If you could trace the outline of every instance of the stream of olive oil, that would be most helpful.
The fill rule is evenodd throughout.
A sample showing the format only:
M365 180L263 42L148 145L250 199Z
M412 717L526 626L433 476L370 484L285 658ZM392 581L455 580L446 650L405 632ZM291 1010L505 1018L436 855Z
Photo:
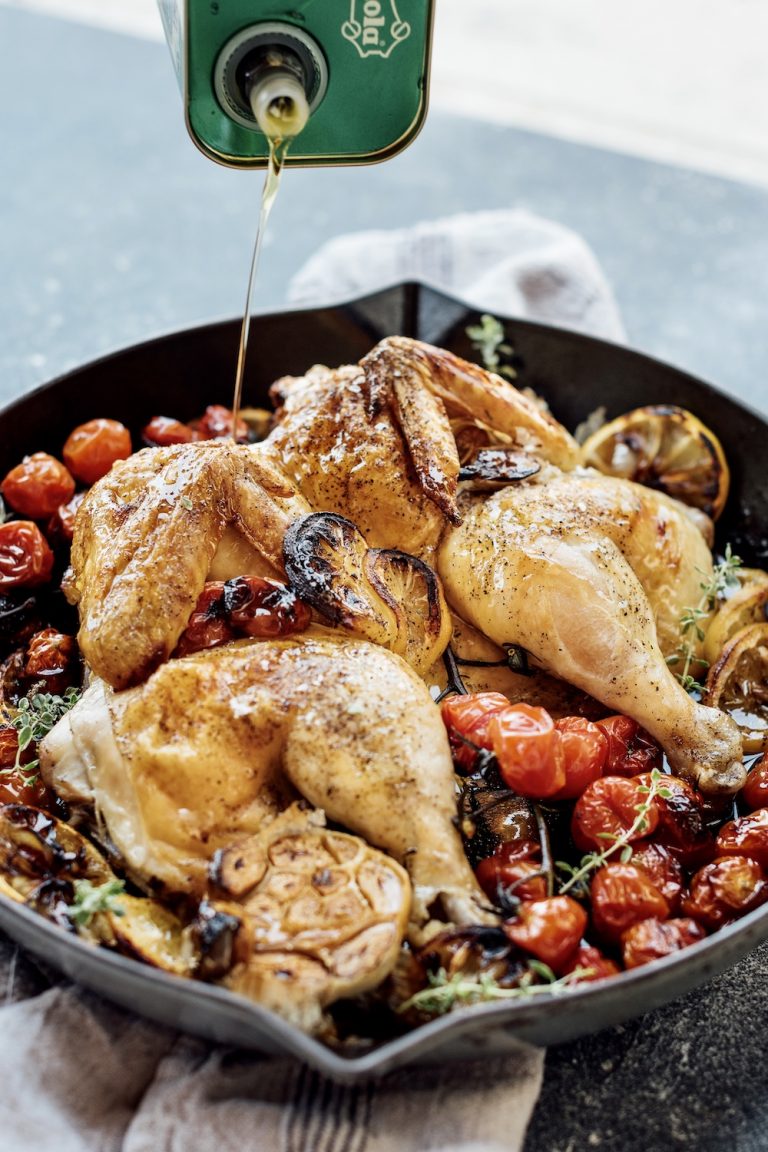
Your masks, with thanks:
M250 267L245 305L240 335L232 408L232 438L237 441L237 423L241 403L243 382L250 329L252 298L263 240L270 214L278 192L284 159L291 139L269 139L269 162L265 177L262 193L258 224Z

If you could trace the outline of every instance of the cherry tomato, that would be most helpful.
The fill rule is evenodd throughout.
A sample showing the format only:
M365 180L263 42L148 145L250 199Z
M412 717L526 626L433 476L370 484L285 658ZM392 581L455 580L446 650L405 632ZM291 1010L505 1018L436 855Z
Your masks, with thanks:
M684 876L682 867L678 859L665 846L654 841L640 843L634 848L631 859L631 863L645 872L667 901L672 913L678 912L684 887Z
M207 407L203 415L199 420L192 423L192 428L199 433L200 439L216 439L232 437L233 419L232 410L221 405L212 405ZM248 442L248 426L242 419L238 419L236 438L238 442Z
M72 542L75 520L78 510L86 494L85 492L78 492L68 502L60 504L49 521L45 533L53 544Z
M716 843L718 855L729 856L745 856L757 861L764 868L768 867L768 808L760 808L743 817L724 824L718 832Z
M608 863L596 872L591 883L592 923L599 935L609 941L616 942L624 931L638 921L650 918L667 919L670 911L668 903L662 894L643 870L633 864Z
M30 521L19 520L6 522L0 525L0 590L16 587L30 587L44 583L51 577L54 561L53 553L37 525Z
M199 598L185 630L179 640L175 655L182 656L224 644L236 638L236 634L227 621L224 605L224 592L225 586L223 582L211 581L206 584Z
M506 842L494 854L482 860L476 870L476 877L481 887L492 902L502 908L509 907L510 900L527 901L544 899L547 895L546 878L540 874L541 865L538 859L541 847L534 841L524 840Z
M33 519L47 519L55 513L59 505L70 500L75 490L75 481L65 466L52 456L41 451L24 458L21 464L10 470L0 486L3 498L17 513Z
M306 630L311 622L311 609L287 585L255 576L241 576L227 581L224 586L224 611L229 624L238 631L252 637L268 638L295 634Z
M518 703L491 717L488 730L494 752L498 761L500 774L509 788L521 796L537 798L550 797L565 786L566 780L563 751L552 717L542 708Z
M61 633L53 628L47 628L34 634L28 643L24 675L31 678L57 676L67 671L72 664L76 651L76 642L74 637Z
M0 804L23 804L38 808L49 809L53 802L53 797L37 772L26 773L23 768L19 769L12 767L0 769Z
M64 461L75 478L86 485L92 485L108 472L116 461L128 458L132 451L130 434L127 428L116 420L104 418L96 418L76 427L66 441L63 450Z
M745 784L740 794L747 806L751 809L768 807L768 757L762 756L754 765L749 773Z
M0 726L0 769L5 769L10 768L15 764L18 747L18 732L13 726L7 724Z
M714 929L735 919L765 902L768 897L768 882L762 868L755 860L742 856L724 856L701 868L691 879L689 895L683 898L682 909L685 915L691 917L708 929Z
M661 748L645 730L641 728L637 722L627 716L617 715L596 722L598 727L604 732L608 739L608 749L604 771L605 775L621 775L632 776L661 767L663 756Z
M568 896L557 896L521 904L516 919L505 921L503 927L506 934L517 946L533 955L548 965L557 973L570 962L578 947L587 924L587 913L579 903Z
M579 969L584 970L573 983L583 983L596 981L620 973L620 968L614 961L604 956L602 952L596 947L589 945L582 944L567 964L562 967L561 974L568 975Z
M681 918L662 922L655 919L646 919L633 924L621 936L623 964L626 969L638 967L685 948L706 936L704 929L692 918Z
M575 804L571 824L571 833L576 846L583 851L601 851L610 845L611 839L626 836L638 820L641 806L648 807L643 820L628 838L628 842L634 842L651 835L658 825L660 812L657 799L648 800L647 789L635 780L619 776L605 776L588 785Z
M167 446L195 441L201 438L199 433L186 424L172 418L161 416L154 416L142 430L141 434L142 440L150 446Z
M553 800L575 799L582 793L587 785L602 776L608 750L608 739L603 731L595 724L583 718L573 716L557 720L554 725L559 735L565 763L566 782L564 787L549 798Z
M441 714L448 731L453 757L457 765L470 772L474 766L478 749L491 750L492 746L488 729L492 717L510 706L509 700L500 692L482 692L465 695L450 695L441 703Z
M711 861L716 853L715 839L706 826L701 796L685 781L673 776L665 776L657 799L660 815L660 821L656 839L667 847L689 871ZM650 788L651 774L636 778Z

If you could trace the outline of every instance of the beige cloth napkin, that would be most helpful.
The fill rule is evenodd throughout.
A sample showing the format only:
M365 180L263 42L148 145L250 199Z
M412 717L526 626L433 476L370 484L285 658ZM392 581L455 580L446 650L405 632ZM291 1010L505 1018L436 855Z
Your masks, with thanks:
M235 1051L176 1034L144 1021L52 976L50 980L0 936L0 1150L10 1152L377 1152L519 1152L540 1089L544 1052L523 1046L518 1055L432 1068L411 1066L375 1084L344 1088L291 1061ZM479 309L543 320L620 340L624 332L612 294L594 256L579 237L558 225L518 211L456 216L397 232L362 233L335 239L321 249L294 278L290 300L306 304L346 298L404 279L419 279L460 296Z

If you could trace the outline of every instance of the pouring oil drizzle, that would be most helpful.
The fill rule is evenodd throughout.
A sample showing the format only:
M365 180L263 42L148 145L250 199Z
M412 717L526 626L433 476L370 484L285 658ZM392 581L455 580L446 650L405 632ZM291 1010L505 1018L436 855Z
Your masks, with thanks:
M232 437L237 442L237 424L241 404L243 383L250 328L252 298L265 230L278 192L283 165L290 143L306 124L309 114L309 109L303 90L293 77L277 67L266 73L261 81L252 88L249 98L256 121L269 142L269 159L263 187L257 231L251 261L238 352L232 408Z

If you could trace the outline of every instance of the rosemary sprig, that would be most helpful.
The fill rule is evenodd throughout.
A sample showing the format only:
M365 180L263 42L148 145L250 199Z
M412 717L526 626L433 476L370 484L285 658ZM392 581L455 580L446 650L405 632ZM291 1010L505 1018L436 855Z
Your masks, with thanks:
M704 686L692 674L692 668L698 665L704 672L709 667L708 662L696 654L696 646L706 638L701 622L708 617L727 590L738 584L737 570L743 565L741 559L732 553L731 546L727 544L723 559L714 565L712 577L700 582L701 596L696 606L684 608L680 618L681 641L676 650L666 659L671 668L682 663L682 669L673 673L687 692L704 692Z
M66 913L77 927L86 927L95 915L108 911L118 916L124 915L124 910L118 901L125 889L124 881L113 878L98 886L86 879L74 880L74 901Z
M670 798L671 792L665 785L666 776L658 768L651 771L651 785L638 785L639 790L645 793L643 801L636 806L637 815L630 827L618 834L602 833L600 837L609 841L608 845L602 852L586 854L577 867L563 861L557 861L555 866L559 871L568 874L568 879L560 888L558 894L563 895L575 888L585 895L584 881L589 874L603 866L608 860L618 853L620 863L628 863L632 854L632 839L646 831L648 824L648 815L655 797Z
M524 999L543 994L561 994L580 980L593 974L594 970L587 968L577 968L567 975L558 979L548 966L532 958L528 963L528 971L523 974L518 985L514 987L501 987L489 973L482 973L475 977L458 972L449 977L443 968L428 976L429 986L416 993L398 1007L398 1012L403 1013L415 1008L429 1015L443 1015L456 1007L491 1001Z
M465 330L474 347L480 354L483 365L486 369L514 380L518 374L510 364L501 364L501 354L506 358L511 357L514 353L513 347L507 342L503 326L498 319L488 314L483 314L478 325L467 326Z
M20 700L17 714L11 721L18 733L17 747L14 765L4 772L19 772L27 785L36 782L39 761L35 759L25 764L21 764L21 756L33 742L37 744L46 736L60 719L72 708L79 698L80 694L76 688L70 687L63 696L47 693L39 693L31 698L25 697Z

